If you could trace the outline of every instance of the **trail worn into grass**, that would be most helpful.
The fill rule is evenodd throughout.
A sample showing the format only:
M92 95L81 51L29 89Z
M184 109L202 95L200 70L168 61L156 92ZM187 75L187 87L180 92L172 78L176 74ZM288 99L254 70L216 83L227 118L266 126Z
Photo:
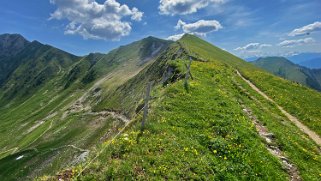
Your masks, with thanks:
M53 124L53 120L51 120L49 127L40 135L27 145L25 148L27 148L39 139L44 135L52 128Z
M14 147L14 148L9 149L2 152L0 152L0 159L5 158L1 156L1 155L11 151L11 153L9 154L11 154L15 153L18 149L18 147ZM13 151L12 152L12 150L13 150Z
M255 126L260 136L260 137L264 139L266 143L266 146L269 152L280 160L282 165L288 173L291 181L301 181L301 180L298 169L297 168L286 156L276 144L274 138L274 134L270 132L269 131L266 127L262 125L255 115L254 116L252 110L241 103L243 110L244 113L251 119Z
M117 113L118 112L110 111L106 111L94 112L90 111L87 113L85 113L89 115L100 116L104 118L108 117L109 116L110 116L115 119L120 120L125 123L126 123L130 122L130 119L125 116L125 115Z
M277 104L274 100L269 97L257 87L249 80L244 77L237 69L236 71L237 75L241 77L251 88L259 94L261 95L267 100L271 102L276 105L279 110L291 121L302 131L310 137L314 142L320 146L321 146L321 140L320 136L306 126L297 118L286 111L285 110L284 108Z

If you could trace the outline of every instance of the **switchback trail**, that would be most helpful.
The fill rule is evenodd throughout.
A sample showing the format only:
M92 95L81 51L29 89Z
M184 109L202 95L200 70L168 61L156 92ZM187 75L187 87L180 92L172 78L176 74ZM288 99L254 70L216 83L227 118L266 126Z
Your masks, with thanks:
M252 89L261 95L267 100L276 105L279 110L291 121L302 131L306 134L316 143L320 146L321 146L321 137L311 130L306 126L297 118L286 111L285 110L284 108L277 104L274 100L269 97L257 87L250 81L244 77L242 75L237 69L236 71L237 75L243 79Z

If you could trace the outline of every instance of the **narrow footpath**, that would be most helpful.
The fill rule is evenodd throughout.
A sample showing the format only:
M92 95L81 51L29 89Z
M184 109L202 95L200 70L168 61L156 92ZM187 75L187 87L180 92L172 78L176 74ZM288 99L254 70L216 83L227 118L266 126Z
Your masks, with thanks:
M321 137L313 131L306 126L297 118L286 111L285 110L284 108L277 104L274 100L269 97L257 87L250 81L243 76L242 75L237 69L236 71L237 75L243 79L251 88L259 94L261 95L267 100L276 105L279 110L292 122L303 132L309 136L314 142L320 146L321 146Z

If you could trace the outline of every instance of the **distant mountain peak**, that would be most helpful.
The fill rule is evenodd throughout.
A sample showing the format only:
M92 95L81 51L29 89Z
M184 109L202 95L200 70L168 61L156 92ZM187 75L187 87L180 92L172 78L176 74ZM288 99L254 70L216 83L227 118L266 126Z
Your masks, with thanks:
M281 56L269 56L267 57L261 57L256 60L257 61L266 61L277 62L281 62L294 65L295 64L286 58Z
M5 34L1 34L0 37L0 39L5 38L16 38L25 39L23 40L27 41L21 34L13 33L14 34L6 33Z
M1 35L0 36L0 55L1 57L5 57L15 55L25 48L30 42L23 37L22 35L18 34L3 34Z
M321 54L320 52L317 52L313 53L304 53L298 54L288 57L287 58L293 62L300 65L310 68L315 69L321 68Z
M149 36L143 39L148 39L146 40L151 39L160 39L158 38L153 36Z
M273 74L292 81L300 83L300 84L308 86L319 91L321 91L321 78L319 74L320 70L312 70L303 66L294 63L284 57L264 57L252 62L251 63Z

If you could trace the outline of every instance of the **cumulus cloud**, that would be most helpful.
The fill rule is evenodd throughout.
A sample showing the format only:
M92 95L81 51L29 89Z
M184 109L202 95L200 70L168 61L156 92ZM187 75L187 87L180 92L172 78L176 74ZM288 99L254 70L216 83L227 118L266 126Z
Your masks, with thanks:
M271 47L273 45L267 44L261 44L260 47L261 48Z
M175 29L182 29L184 33L194 34L197 35L202 36L206 36L207 33L213 32L223 28L221 24L218 21L214 20L200 20L196 22L192 23L187 23L181 20L180 19L175 27Z
M198 11L198 10L206 7L211 4L221 4L225 2L227 0L160 0L159 11L160 9L160 14L169 15L184 15L194 13Z
M128 16L133 21L141 21L143 14L144 13L135 8L130 9L126 4L122 5L115 0L107 0L102 4L97 3L95 0L50 0L51 3L57 6L57 9L51 14L50 19L55 19L59 20L66 19L70 22L66 27L65 34L80 35L85 39L95 39L114 40L118 40L122 37L128 35L131 31L131 25L130 20L122 20Z
M268 47L270 47L273 45L267 44L254 43L250 43L242 47L239 47L233 50L240 51L249 51L261 49Z
M165 39L169 40L176 41L182 38L185 34L186 33L181 33L183 34L178 34L170 36L167 38Z
M294 30L287 35L292 36L308 35L313 32L317 31L321 31L321 22L316 22L311 24L310 24Z
M307 44L315 42L316 41L312 38L305 38L305 39L289 40L285 40L280 43L279 42L279 46L284 47L291 47L299 45Z

